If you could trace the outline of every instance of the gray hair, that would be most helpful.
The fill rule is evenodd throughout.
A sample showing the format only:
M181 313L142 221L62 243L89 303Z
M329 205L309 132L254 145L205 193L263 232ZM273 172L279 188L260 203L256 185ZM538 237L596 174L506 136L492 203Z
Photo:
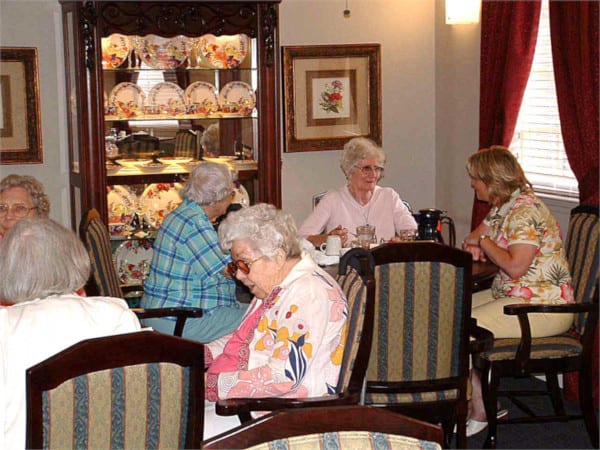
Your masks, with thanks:
M227 165L218 163L205 162L200 164L194 169L185 185L181 190L180 194L183 199L189 199L197 203L202 206L219 202L229 195L231 196L233 179L230 171Z
M27 191L32 201L33 206L36 207L37 215L39 217L48 217L50 209L50 203L47 195L45 194L43 184L34 177L27 175L10 174L0 181L0 193L12 188L18 187Z
M46 218L37 218L33 219L22 219L16 223L0 243L0 298L17 303L50 296L72 293L84 286L90 274L90 259L82 243L73 232L54 221Z
M386 161L386 156L383 150L373 141L367 138L361 137L350 139L344 146L344 151L341 158L340 165L341 169L347 178L355 166L364 159L369 158L377 158L378 162L381 166L384 166Z
M295 223L291 215L275 208L275 206L262 203L230 213L220 225L218 231L221 247L225 250L231 250L233 241L240 240L246 241L251 247L262 255L270 258L274 257L279 249L283 250L287 258L292 258L300 256L301 252L300 244Z

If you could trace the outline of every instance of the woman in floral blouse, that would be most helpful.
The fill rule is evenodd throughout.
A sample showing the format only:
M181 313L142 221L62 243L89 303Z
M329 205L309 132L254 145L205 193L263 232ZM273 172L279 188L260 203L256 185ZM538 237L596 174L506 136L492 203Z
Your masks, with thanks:
M246 397L314 397L333 393L338 379L344 342L347 313L346 298L337 283L309 257L302 257L296 227L291 216L270 205L259 204L230 214L218 229L222 248L231 252L230 272L248 287L254 298L244 318L236 331L206 346L208 368L206 384L206 398L210 403L220 399ZM209 402L205 417L205 438L232 426L231 419L215 416Z
M467 236L463 243L463 249L471 253L474 260L491 261L500 268L491 288L473 295L472 316L477 319L478 324L492 331L496 338L515 338L521 335L517 317L503 314L503 306L517 303L548 304L574 303L572 281L558 223L546 206L535 194L515 156L506 147L494 146L471 155L467 162L467 171L478 199L489 203L492 208L481 224ZM532 314L529 318L533 337L551 336L568 330L574 318L568 314ZM468 429L485 428L485 414L478 389L478 380L473 380L473 408L470 419L482 425Z

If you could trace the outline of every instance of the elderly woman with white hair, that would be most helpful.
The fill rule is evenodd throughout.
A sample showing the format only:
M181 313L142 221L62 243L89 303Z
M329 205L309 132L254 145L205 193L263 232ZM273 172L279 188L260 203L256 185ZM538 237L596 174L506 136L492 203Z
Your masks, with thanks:
M84 297L83 288L90 274L90 259L84 247L75 234L52 220L44 218L30 219L26 218L17 222L6 235L0 246L0 298L10 302L12 306L0 307L0 449L25 448L26 405L25 370L79 341L86 339L141 330L139 322L124 300L110 297Z
M206 399L211 402L220 399L247 397L311 397L332 394L338 380L345 335L345 327L347 316L347 301L338 284L308 256L302 256L297 230L292 217L271 205L259 204L231 213L219 227L219 236L222 248L230 250L233 260L229 266L231 273L249 288L254 298L241 324L233 334L205 346L208 366L206 386ZM234 425L236 419L217 417L208 403L205 419L205 438Z
M159 230L154 244L149 276L144 283L144 295L140 304L146 308L179 307L194 307L204 309L202 318L187 319L182 337L201 342L209 342L233 331L240 322L247 306L238 302L235 295L236 287L234 280L227 274L226 268L231 259L229 254L221 250L213 222L225 213L234 195L232 175L227 165L206 162L194 169L180 193L183 201L165 220ZM145 324L160 332L172 334L175 326L174 318L145 319Z
M351 140L345 145L340 165L347 181L346 185L327 193L321 200L299 229L300 236L307 239L317 247L326 241L328 235L340 235L344 246L348 244L348 230L354 231L358 226L367 225L375 226L377 240L382 239L386 241L394 240L401 230L417 230L417 225L415 219L396 191L391 188L378 186L379 181L383 178L386 155L371 139L359 137Z

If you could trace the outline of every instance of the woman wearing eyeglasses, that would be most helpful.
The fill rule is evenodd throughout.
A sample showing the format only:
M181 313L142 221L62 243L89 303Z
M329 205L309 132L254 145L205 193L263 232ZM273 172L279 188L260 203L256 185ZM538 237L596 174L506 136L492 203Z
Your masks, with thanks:
M25 218L44 217L48 217L50 206L48 198L44 191L43 185L36 178L26 175L19 175L13 174L6 177L0 181L0 241L7 232L21 219Z
M222 248L230 251L233 260L230 266L232 274L249 288L254 298L240 326L228 338L207 344L206 359L209 366L207 374L206 397L211 402L221 399L245 397L310 397L326 395L333 392L338 379L345 336L344 328L347 316L347 304L345 296L336 282L308 256L302 257L296 226L291 216L270 205L259 204L233 213L219 226L219 236ZM236 425L236 419L218 417L214 413L214 405L208 404L205 417L205 438Z
M144 282L144 295L140 304L146 308L183 307L203 308L203 317L186 320L183 337L201 342L209 342L233 331L240 322L247 306L238 302L235 295L236 287L234 280L226 274L226 266L231 260L229 255L221 251L213 222L225 213L234 195L231 173L226 165L214 163L203 163L194 170L180 193L183 201L162 223L153 246L153 254L148 278ZM144 323L160 332L172 334L175 326L174 318L146 319Z
M325 195L299 229L300 236L306 238L317 247L326 241L328 235L336 234L341 236L343 245L347 246L349 241L348 232L354 233L357 226L369 224L375 226L377 240L392 241L400 230L417 229L416 221L395 190L391 188L378 186L378 182L383 178L386 155L372 140L360 137L350 140L344 147L344 152L341 159L340 166L347 180L347 184Z

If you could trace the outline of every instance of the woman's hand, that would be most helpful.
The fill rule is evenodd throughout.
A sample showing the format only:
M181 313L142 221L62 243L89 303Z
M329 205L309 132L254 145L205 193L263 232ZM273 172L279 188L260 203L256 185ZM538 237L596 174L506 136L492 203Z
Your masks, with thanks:
M471 253L473 261L477 261L486 262L487 260L485 253L481 248L480 246L476 244L474 245L469 243L468 244L466 240L462 242L462 249L467 252Z
M339 225L326 234L328 235L326 236L332 235L336 235L340 236L341 239L342 247L347 247L348 241L348 230L340 225Z

